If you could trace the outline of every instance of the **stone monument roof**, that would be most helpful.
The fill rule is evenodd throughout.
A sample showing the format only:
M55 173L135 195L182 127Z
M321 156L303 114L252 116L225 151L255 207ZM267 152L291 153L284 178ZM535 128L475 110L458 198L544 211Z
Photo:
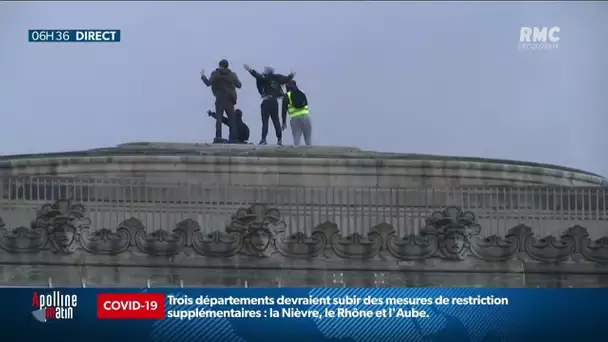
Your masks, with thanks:
M408 153L398 153L367 151L354 147L324 146L303 147L283 146L274 146L268 145L264 146L248 144L240 145L223 145L202 143L138 142L119 144L115 147L76 151L51 153L12 155L0 156L0 162L16 161L26 159L44 159L90 157L137 156L209 156L246 157L269 158L296 158L345 159L394 160L443 161L450 162L499 164L517 166L545 168L597 177L605 180L604 176L578 169L550 164L500 159L472 157L448 156Z

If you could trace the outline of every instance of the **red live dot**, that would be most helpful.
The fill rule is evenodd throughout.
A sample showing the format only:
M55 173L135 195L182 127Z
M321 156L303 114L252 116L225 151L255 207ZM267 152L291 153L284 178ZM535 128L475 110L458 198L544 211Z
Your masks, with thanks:
M165 307L164 309L165 298L164 294L154 293L101 293L97 295L97 315L98 319L164 319L165 315Z

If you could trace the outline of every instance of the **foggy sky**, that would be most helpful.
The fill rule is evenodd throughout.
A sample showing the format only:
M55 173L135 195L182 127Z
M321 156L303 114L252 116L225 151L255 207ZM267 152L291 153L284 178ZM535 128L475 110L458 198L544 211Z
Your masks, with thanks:
M530 3L306 2L105 2L9 3L0 3L0 109L3 119L0 154L35 153L104 147L135 141L211 142L214 135L213 121L204 114L214 103L211 91L200 82L199 70L213 71L221 58L227 58L242 80L238 106L242 109L256 144L260 137L259 97L252 77L241 68L244 62L259 70L268 64L280 72L296 71L298 84L309 95L315 144L351 146L383 151L503 158L560 164L608 175L608 139L606 132L608 109L608 2ZM122 29L121 43L53 44L27 42L27 29ZM560 26L559 50L521 51L517 49L520 26ZM271 127L268 143L276 141ZM291 143L290 131L284 142Z

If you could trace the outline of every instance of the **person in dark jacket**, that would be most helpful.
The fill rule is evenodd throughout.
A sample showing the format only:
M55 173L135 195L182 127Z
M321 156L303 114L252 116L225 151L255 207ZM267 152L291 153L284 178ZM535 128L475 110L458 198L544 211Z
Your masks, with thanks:
M278 145L282 145L282 133L279 115L279 110L278 99L283 97L283 93L282 86L291 80L296 75L293 72L286 76L274 73L274 69L270 67L265 67L263 75L259 73L245 64L244 67L256 80L256 86L262 98L261 108L262 126L262 135L260 145L267 145L267 140L269 119L272 119L275 130Z
M211 87L212 92L216 99L215 103L216 121L216 131L214 143L220 143L223 141L222 136L222 123L223 113L226 113L230 128L229 141L236 140L237 132L236 118L234 114L234 107L237 102L237 97L236 88L240 89L242 85L237 75L229 69L229 62L224 59L219 62L219 67L211 73L208 79L203 70L201 73L201 79L206 86Z
M234 113L235 113L236 122L237 126L237 133L236 138L234 142L239 143L245 143L249 140L250 132L249 127L243 122L242 115L242 111L239 109L235 109ZM227 118L222 116L220 121L226 126L230 127L230 124ZM211 117L215 118L217 121L217 114L210 110L206 113ZM224 141L227 142L229 141Z

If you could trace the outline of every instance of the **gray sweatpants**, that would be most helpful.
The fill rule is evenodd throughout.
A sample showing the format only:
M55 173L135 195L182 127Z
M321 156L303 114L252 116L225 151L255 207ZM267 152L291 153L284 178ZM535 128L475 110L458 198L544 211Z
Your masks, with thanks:
M290 119L290 125L293 137L294 146L299 146L301 141L301 136L304 135L305 144L309 147L312 143L312 129L310 116L307 114Z

